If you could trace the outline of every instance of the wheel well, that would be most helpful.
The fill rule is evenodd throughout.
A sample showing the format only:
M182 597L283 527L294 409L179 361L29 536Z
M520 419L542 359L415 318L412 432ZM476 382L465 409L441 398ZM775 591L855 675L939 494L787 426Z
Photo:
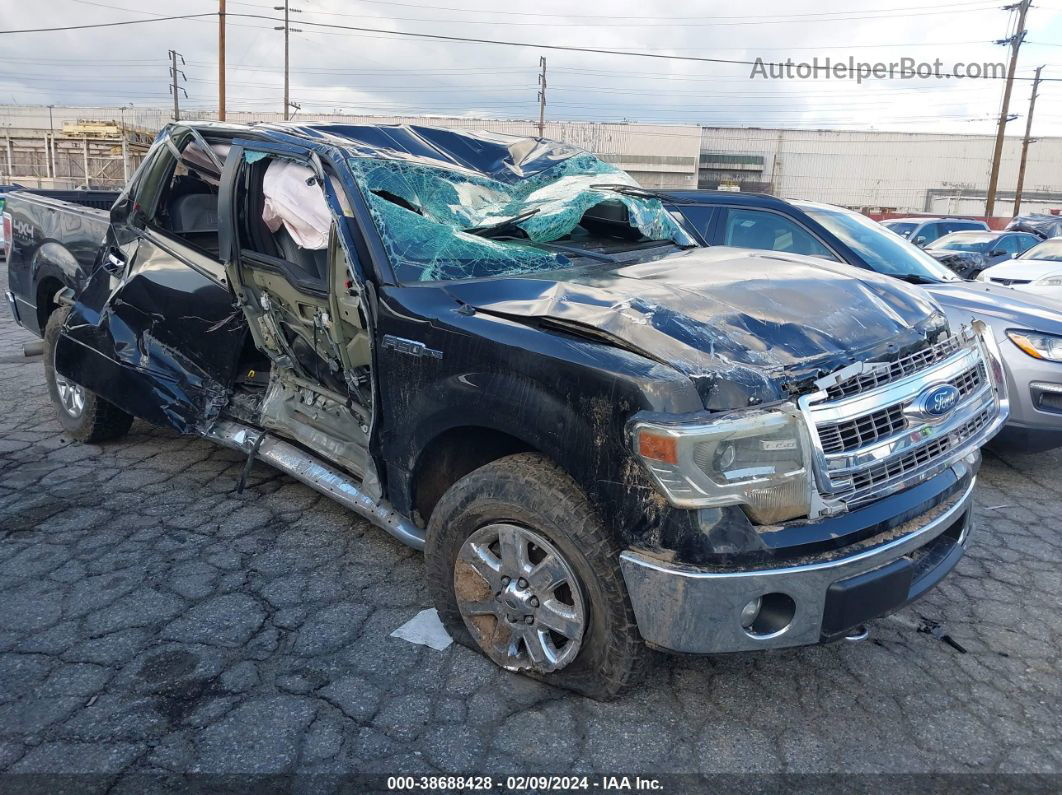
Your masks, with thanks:
M420 455L414 470L412 484L413 507L426 523L438 501L453 484L472 471L491 462L512 454L523 452L536 452L535 448L514 436L488 428L468 426L447 430L430 442Z
M46 277L38 284L36 296L37 318L42 335L51 313L58 307L54 296L65 286L59 279L52 277Z

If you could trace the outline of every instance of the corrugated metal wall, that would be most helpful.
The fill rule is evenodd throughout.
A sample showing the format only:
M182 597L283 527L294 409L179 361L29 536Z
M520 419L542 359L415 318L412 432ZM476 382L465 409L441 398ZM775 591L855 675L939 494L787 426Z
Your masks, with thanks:
M772 193L789 198L805 198L853 207L877 207L911 211L949 212L941 196L954 196L952 213L967 212L979 196L982 212L994 141L993 136L908 133L707 128L703 130L702 153L754 154L763 158L763 171L729 172L734 181L767 182ZM1026 194L1044 194L1045 198L1023 201L1023 211L1062 206L1062 138L1042 137L1030 146L1025 185ZM1006 138L998 186L997 215L1008 215L1016 180L1021 142L1020 138ZM702 172L702 181L721 171Z
M697 166L701 140L700 128L693 125L661 125L573 122L546 122L544 133L546 137L571 143L594 153L628 171L648 187L695 188L697 183ZM462 117L384 116L323 114L299 114L298 119L359 124L417 124L476 130L485 130L520 136L537 136L537 124L529 120L493 120ZM58 129L65 122L83 119L114 120L124 124L159 129L171 120L170 114L164 109L99 107L65 108L57 107L52 110L51 124ZM48 107L0 106L0 127L50 129ZM229 111L226 120L241 123L283 121L280 113ZM181 116L190 120L209 120L217 117L212 112L194 111Z

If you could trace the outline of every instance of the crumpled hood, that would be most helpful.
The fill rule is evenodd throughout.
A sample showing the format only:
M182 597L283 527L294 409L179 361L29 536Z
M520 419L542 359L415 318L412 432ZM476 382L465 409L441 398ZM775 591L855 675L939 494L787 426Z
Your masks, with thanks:
M925 288L947 310L950 317L961 318L963 323L969 323L970 318L979 319L997 318L1017 327L1062 335L1062 305L1049 297L1018 291L1008 287L980 282L955 282L930 285Z
M707 408L733 408L777 400L808 389L807 381L861 359L882 359L922 346L946 327L944 317L925 292L906 284L865 270L810 257L721 247L695 249L652 261L618 266L600 265L487 280L452 283L444 288L455 298L484 312L534 321L540 325L607 340L678 369L696 380Z

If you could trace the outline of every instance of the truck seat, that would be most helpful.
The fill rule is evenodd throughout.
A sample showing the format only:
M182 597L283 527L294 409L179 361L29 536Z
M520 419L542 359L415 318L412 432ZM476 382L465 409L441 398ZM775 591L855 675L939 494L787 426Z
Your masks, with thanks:
M273 235L275 241L281 257L296 266L310 278L321 283L322 288L326 285L328 272L327 249L308 249L300 247L282 225Z
M217 234L218 228L218 198L216 194L206 193L200 193L180 196L172 200L169 207L169 215L172 231L183 234L194 233L200 234L207 233Z

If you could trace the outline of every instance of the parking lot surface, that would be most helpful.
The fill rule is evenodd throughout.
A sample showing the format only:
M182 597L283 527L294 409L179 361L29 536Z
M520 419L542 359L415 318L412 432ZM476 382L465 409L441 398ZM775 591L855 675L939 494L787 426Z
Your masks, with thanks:
M32 339L4 311L0 312L0 772L96 772L120 778L138 772L508 773L901 772L1059 772L1062 758L1062 454L987 454L977 495L977 526L968 554L948 580L919 603L873 624L867 642L714 658L664 658L644 686L610 704L593 702L502 671L477 654L456 645L440 651L388 636L429 604L421 557L301 484L259 464L241 496L234 492L244 459L232 452L138 422L125 440L103 446L80 445L62 434L47 398L40 357L23 357L21 344Z

